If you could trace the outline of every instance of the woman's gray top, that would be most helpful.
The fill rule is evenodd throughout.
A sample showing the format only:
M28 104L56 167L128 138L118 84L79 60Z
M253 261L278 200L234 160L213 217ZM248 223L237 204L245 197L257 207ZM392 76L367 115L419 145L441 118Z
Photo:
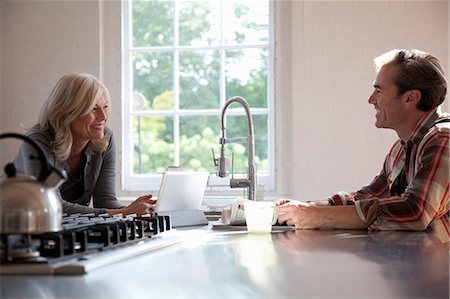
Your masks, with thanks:
M84 192L77 198L70 201L64 200L59 192L64 213L70 214L77 213L93 213L98 214L105 213L107 208L112 209L122 208L115 195L115 143L112 131L108 128L105 128L105 135L109 140L109 144L107 148L104 152L96 152L89 148L84 149L85 162L83 174L84 176ZM39 125L35 125L26 135L32 139L40 146L44 153L48 163L52 167L69 171L67 161L62 161L57 159L52 149L54 134L49 130L43 130ZM29 145L24 143L21 147L14 162L18 173L23 173L29 175L38 176L40 169L40 163L35 159L30 159L30 155L36 156L35 150ZM92 198L92 207L89 207Z

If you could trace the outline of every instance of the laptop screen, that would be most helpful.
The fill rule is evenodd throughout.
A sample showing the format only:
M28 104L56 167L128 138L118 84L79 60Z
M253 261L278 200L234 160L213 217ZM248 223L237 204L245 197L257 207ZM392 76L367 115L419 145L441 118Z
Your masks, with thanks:
M170 171L166 171L163 175L159 191L155 208L155 212L178 210L189 210L200 209L209 176L208 172L171 171Z

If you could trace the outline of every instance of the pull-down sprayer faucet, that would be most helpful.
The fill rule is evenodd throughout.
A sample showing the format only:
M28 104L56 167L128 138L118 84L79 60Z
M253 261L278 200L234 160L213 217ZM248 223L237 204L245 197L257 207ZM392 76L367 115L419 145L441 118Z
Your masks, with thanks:
M218 177L227 177L226 164L227 158L225 155L226 133L225 134L226 126L226 121L225 114L227 109L232 103L237 102L241 104L244 108L247 116L248 124L248 160L247 179L233 179L233 169L232 172L232 177L230 180L230 188L248 188L248 199L254 201L256 200L256 177L254 161L254 135L253 124L249 106L246 100L241 97L238 96L231 98L227 101L222 109L221 118L221 137L219 141L221 146L219 158L215 158L213 151L213 157L215 166L218 167Z

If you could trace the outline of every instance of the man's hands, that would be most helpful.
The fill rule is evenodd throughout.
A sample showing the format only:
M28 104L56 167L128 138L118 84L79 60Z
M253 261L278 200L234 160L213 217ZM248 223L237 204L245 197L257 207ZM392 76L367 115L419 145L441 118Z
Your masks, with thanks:
M313 209L318 208L314 204L293 200L286 199L282 199L275 202L278 209L278 223L290 225L300 229L314 229L319 228L318 224L314 218L316 214Z
M304 202L286 199L275 201L278 209L278 223L282 224L284 223L294 226L298 229L327 229L331 228L340 229L366 229L366 225L362 222L357 213L354 205L342 206L330 206L326 201L316 202Z

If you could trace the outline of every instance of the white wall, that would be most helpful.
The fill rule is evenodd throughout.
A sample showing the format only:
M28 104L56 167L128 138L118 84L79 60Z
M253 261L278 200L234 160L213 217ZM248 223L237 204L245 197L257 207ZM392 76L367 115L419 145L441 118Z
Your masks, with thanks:
M25 133L25 129L36 123L39 109L57 80L63 75L70 72L87 72L99 76L99 14L98 3L93 1L18 1L2 0L1 5L1 52L3 64L1 70L2 81L1 88L1 131ZM9 146L16 146L14 139L1 140L2 157L1 164L14 158L14 151Z
M432 1L290 1L277 1L276 90L276 122L277 194L305 199L320 199L337 190L352 190L368 182L379 169L388 148L396 136L393 132L374 129L374 109L366 103L374 76L372 65L372 57L394 47L416 47L432 52L449 68L449 14L448 1ZM0 0L0 26L1 132L11 131L23 132L22 126L29 127L36 122L38 110L58 78L69 71L88 72L100 77L110 89L113 102L113 115L110 124L116 133L117 143L121 145L120 130L120 5L118 1L35 1ZM1 140L0 166L14 157L14 147ZM120 187L120 174L116 184Z
M375 77L372 66L372 58L392 48L418 48L431 52L441 59L444 66L448 66L448 1L293 1L291 8L292 29L291 34L292 83L291 83L293 151L291 161L292 180L290 193L294 198L311 199L322 199L339 190L353 191L370 181L380 170L385 156L391 144L397 137L393 131L381 130L374 127L375 114L372 106L366 102L373 89L372 84Z

